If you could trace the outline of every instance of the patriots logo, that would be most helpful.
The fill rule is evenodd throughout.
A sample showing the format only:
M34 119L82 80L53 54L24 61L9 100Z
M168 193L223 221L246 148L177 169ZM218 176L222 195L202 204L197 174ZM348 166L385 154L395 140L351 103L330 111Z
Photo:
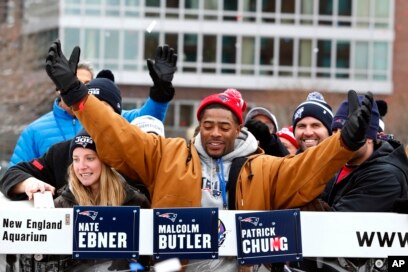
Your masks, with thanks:
M296 120L302 117L302 114L304 110L304 107L299 108L295 113L294 116L294 120Z
M259 217L249 217L239 220L242 222L247 222L253 224L255 226L257 226L259 222Z
M219 100L221 100L225 103L231 100L230 99L228 96L222 95L217 96L221 99Z
M82 211L84 212L80 212L79 215L82 215L90 217L93 220L95 220L98 214L98 212L94 211Z
M175 213L163 213L165 214L160 214L157 216L164 218L166 218L170 220L174 223L177 217L177 214Z

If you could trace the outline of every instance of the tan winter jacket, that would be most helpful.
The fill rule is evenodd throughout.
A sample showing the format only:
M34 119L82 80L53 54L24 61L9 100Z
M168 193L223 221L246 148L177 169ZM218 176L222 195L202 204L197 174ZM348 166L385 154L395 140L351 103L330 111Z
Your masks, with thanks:
M137 178L145 183L151 193L152 201L152 208L177 207L201 207L201 196L202 180L200 159L194 145L188 145L184 139L178 138L163 138L159 136L144 133L138 128L130 124L114 111L90 94L80 110L74 112L85 128L95 141L98 153L102 160L130 178ZM302 206L316 198L323 190L327 181L352 157L353 152L343 146L340 137L340 132L327 139L317 146L295 156L282 158L259 154L252 155L242 168L238 179L236 191L236 209L245 210L268 210L292 208ZM249 175L253 174L252 180Z

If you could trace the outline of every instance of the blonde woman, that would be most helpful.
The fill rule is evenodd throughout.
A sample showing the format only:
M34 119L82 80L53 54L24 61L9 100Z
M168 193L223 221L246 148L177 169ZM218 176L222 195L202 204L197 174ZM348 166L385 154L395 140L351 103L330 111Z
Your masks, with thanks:
M145 196L135 189L126 183L125 179L116 171L104 163L99 159L94 141L85 131L81 131L71 142L70 151L70 155L72 158L72 162L68 169L68 186L63 187L61 191L61 195L55 199L55 207L68 208L77 205L81 205L126 206L139 206L142 208L150 208L149 202Z
M54 201L56 208L70 208L75 205L110 206L139 206L142 208L150 208L150 203L145 195L129 185L119 173L101 161L96 151L95 143L88 133L83 130L71 141L70 150L70 155L72 162L68 168L68 184L59 190L59 195ZM41 262L36 262L35 266L46 268L46 272L53 267L54 271L87 271L91 269L95 271L128 270L130 261L135 262L138 260L109 260L105 259L91 260L73 260L71 255L58 256L54 255L45 257ZM139 260L144 266L148 264L150 258L143 257Z

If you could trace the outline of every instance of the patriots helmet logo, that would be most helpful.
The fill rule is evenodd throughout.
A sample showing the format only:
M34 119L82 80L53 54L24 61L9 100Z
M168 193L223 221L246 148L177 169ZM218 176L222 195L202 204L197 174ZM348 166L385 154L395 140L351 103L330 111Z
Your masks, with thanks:
M259 217L248 217L240 220L241 222L245 222L253 224L255 226L257 226L259 222Z
M82 215L90 217L93 220L95 220L98 214L99 213L95 211L91 211L89 210L87 211L79 212L79 215Z
M177 217L177 214L175 213L162 213L164 214L160 214L157 216L168 219L172 221L174 223Z

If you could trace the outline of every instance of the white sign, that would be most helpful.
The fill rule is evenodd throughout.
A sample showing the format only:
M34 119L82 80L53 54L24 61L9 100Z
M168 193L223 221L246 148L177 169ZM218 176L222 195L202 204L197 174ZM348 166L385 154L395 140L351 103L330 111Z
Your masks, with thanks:
M6 209L2 208L0 211L0 253L15 254L29 254L33 253L52 254L72 254L72 209L35 209L31 208L25 209L13 209L9 207Z
M391 213L358 213L336 212L301 212L301 229L303 253L303 257L373 257L384 258L391 255L408 256L408 215ZM18 201L13 202L7 201L0 193L0 254L72 254L72 209L38 209L32 208L32 202ZM219 213L219 237L222 242L219 248L219 256L237 256L235 213L242 213L246 211L221 211ZM147 210L141 209L140 220L140 255L153 255L153 210Z

